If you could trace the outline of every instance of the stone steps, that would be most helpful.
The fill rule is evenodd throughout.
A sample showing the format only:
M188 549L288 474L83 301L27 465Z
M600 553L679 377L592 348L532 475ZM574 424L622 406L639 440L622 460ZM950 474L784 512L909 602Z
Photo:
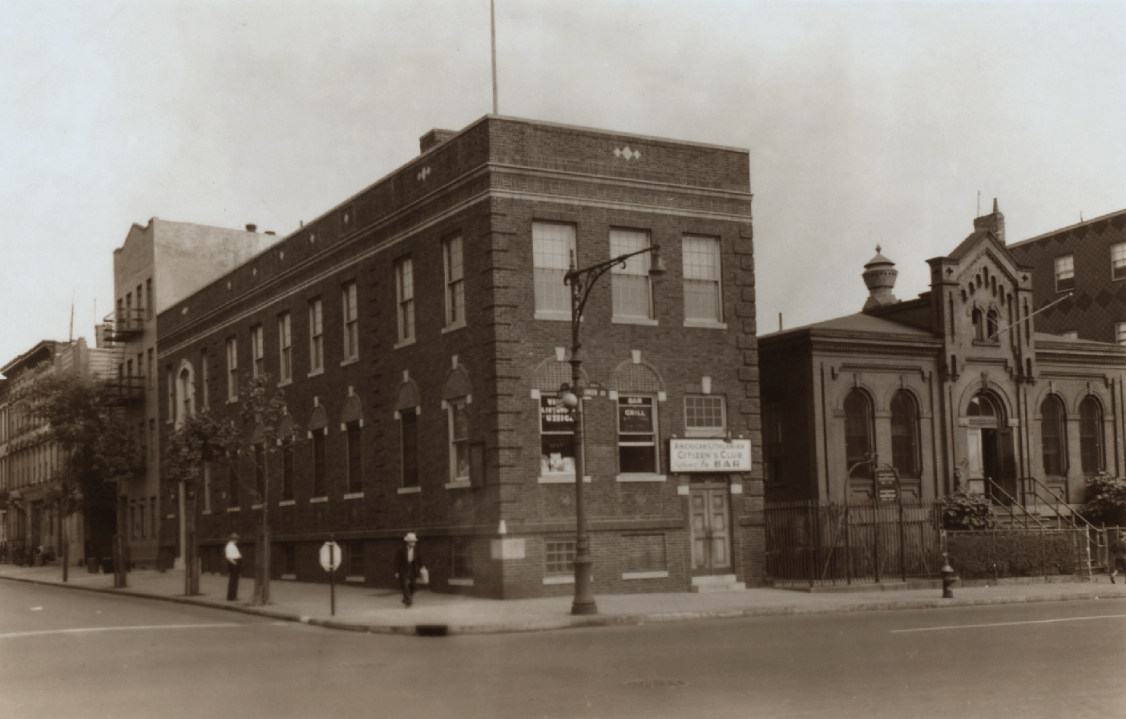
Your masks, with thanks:
M732 574L726 575L717 575L692 577L690 591L694 593L707 593L741 591L746 589L745 583L736 581L736 575Z

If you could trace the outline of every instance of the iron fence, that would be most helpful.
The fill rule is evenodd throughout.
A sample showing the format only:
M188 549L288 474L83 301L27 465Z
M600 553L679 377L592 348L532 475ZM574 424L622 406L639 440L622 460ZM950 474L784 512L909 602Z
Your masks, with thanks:
M933 502L903 503L823 504L813 501L768 502L765 506L767 573L774 586L808 586L876 582L938 576L942 566L942 545L937 513Z

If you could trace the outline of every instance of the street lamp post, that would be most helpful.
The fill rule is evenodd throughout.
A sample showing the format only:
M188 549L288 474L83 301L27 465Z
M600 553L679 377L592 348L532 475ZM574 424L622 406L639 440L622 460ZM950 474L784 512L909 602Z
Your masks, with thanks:
M574 420L574 450L576 510L576 536L574 564L574 597L571 614L590 615L598 612L591 584L591 559L584 504L583 484L585 475L583 414L582 401L584 390L582 382L580 328L582 315L591 290L598 279L615 266L624 266L630 257L652 252L657 259L650 264L649 275L656 276L665 272L657 251L660 246L651 246L641 250L621 255L582 269L576 269L575 255L572 250L570 267L563 280L571 288L571 385L561 389L560 400L572 413Z

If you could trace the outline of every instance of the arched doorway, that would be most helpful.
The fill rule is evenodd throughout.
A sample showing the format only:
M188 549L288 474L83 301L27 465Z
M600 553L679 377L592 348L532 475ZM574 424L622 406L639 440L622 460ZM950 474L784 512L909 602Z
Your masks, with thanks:
M1013 432L1008 426L1003 406L990 392L982 391L972 397L966 411L967 425L967 481L969 490L988 495L995 503L1008 504L1015 500L1017 495Z

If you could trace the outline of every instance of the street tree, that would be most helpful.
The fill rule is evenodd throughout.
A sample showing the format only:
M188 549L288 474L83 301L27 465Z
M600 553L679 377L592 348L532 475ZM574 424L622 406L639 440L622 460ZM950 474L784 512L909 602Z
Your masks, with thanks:
M185 504L185 545L184 549L185 571L185 596L199 595L199 561L197 525L199 494L202 488L202 476L213 463L238 456L240 441L238 427L234 421L205 410L184 418L169 436L162 455L163 463L162 474L169 483L182 488Z
M117 486L131 478L137 462L136 442L124 415L119 388L106 380L56 368L46 364L34 370L36 374L27 385L25 398L33 413L47 425L46 439L56 442L60 450L60 461L57 465L46 500L63 520L81 510L86 520L88 530L101 531L112 529L115 587L126 586L126 569L122 511L115 499ZM68 542L60 533L60 546L65 581L69 561Z

